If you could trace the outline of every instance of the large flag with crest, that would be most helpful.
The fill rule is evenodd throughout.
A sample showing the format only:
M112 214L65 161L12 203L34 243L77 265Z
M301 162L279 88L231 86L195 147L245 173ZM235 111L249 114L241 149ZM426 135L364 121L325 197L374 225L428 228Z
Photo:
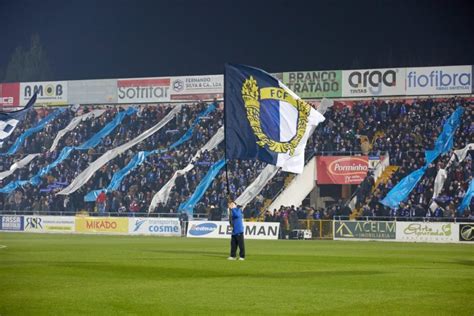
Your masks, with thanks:
M301 99L276 78L262 70L244 65L226 64L225 69L225 133L226 159L261 160L280 167L285 171L296 173L302 173L304 166L304 150L308 139L318 124L324 121L324 116L314 109L306 102Z

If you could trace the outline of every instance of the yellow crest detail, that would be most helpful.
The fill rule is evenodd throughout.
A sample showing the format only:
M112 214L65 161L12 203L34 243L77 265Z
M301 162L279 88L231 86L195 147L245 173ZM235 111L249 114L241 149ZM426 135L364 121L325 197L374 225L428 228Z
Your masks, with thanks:
M253 131L257 139L257 144L262 147L267 146L269 150L279 153L289 153L291 157L293 155L298 144L299 144L305 133L309 114L311 108L309 104L300 99L294 100L293 98L291 104L298 110L298 115L297 130L295 136L290 140L286 142L280 142L269 138L263 131L260 120L260 96L261 94L256 80L251 76L245 80L242 86L242 96L245 106L248 120Z

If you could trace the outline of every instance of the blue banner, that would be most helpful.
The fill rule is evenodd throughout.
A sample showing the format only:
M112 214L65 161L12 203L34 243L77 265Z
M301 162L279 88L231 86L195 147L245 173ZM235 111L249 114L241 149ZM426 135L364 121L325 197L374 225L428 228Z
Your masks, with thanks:
M426 171L427 167L425 166L411 173L400 181L395 187L393 187L387 195L380 203L387 206L391 208L397 208L400 202L404 201L408 196L422 177Z
M465 210L470 205L472 198L474 194L474 179L471 179L468 189L466 192L462 201L458 208L458 211L461 212Z
M380 203L393 209L398 207L401 202L406 200L411 192L422 177L430 164L440 155L449 152L453 146L453 138L456 131L460 124L463 111L463 107L458 107L443 125L443 129L435 143L434 150L425 151L425 158L426 162L425 166L413 172L401 180L387 195Z
M111 122L110 122L88 140L81 145L76 147L64 147L59 155L54 162L40 169L36 175L29 180L19 180L10 182L8 185L0 189L0 193L10 193L20 186L23 186L28 183L37 186L41 183L41 178L47 174L58 165L62 162L67 159L73 150L87 150L94 147L98 145L103 138L107 136L121 123L125 116L133 115L138 110L130 107L125 111L119 112Z
M65 108L60 108L51 113L40 121L34 127L30 128L27 130L17 138L15 142L9 149L6 153L1 153L0 155L11 155L15 153L25 141L25 139L31 135L40 131L51 121L66 110Z
M449 152L453 147L453 141L454 135L461 122L461 119L463 111L463 107L458 107L454 113L450 116L443 126L443 130L437 139L434 146L434 150L429 150L425 152L426 164L430 164L440 155Z
M202 118L208 115L216 109L216 105L212 103L203 111L199 113L193 122L190 127L175 143L171 144L169 148L162 149L158 149L151 151L141 151L136 154L129 162L125 167L118 171L114 174L112 179L108 186L104 189L100 189L91 191L84 196L84 202L94 202L100 193L101 191L110 192L118 189L121 183L126 176L134 169L141 165L146 159L149 155L160 153L164 153L170 150L174 149L190 139L193 133L195 128Z
M192 216L194 208L204 195L208 188L211 184L214 179L225 164L225 159L221 159L212 166L208 171L206 175L201 181L196 188L196 189L190 198L186 201L180 204L179 210L187 213Z

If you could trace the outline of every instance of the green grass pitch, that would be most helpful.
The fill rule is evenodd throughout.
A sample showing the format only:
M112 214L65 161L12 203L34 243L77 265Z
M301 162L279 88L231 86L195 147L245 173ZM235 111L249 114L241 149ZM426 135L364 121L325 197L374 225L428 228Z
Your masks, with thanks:
M0 245L8 246L0 249L0 315L157 315L161 314L196 315L261 315L290 314L315 315L474 315L474 245L449 244L319 241L263 241L247 240L247 261L227 261L229 240L149 237L0 233Z

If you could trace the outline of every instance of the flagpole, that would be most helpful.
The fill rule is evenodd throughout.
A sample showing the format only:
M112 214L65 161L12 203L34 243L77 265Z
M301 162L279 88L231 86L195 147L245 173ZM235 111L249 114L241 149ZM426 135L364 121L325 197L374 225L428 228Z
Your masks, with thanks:
M227 121L226 112L226 64L224 67L224 91L223 95L224 109L224 149L225 153L224 157L225 167L226 182L227 196L229 199L230 195L230 190L228 173L227 148L227 138L226 125Z

